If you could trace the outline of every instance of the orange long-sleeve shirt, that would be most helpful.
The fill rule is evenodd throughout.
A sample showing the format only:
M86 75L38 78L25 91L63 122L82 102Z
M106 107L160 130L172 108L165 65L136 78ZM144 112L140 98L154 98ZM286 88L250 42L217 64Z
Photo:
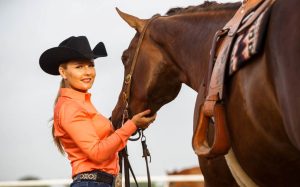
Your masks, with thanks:
M114 132L111 122L97 111L92 104L90 100L90 94L79 92L69 88L60 88L60 96L54 110L54 129L55 127L54 135L59 138L70 161L72 168L72 177L79 173L98 169L116 176L119 171L118 160L118 151L124 148L128 139L137 128L135 124L129 119L122 127Z

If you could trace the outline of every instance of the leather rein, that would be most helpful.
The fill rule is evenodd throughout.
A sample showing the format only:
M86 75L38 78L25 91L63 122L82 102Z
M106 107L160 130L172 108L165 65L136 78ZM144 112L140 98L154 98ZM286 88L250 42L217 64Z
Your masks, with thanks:
M122 125L124 124L129 117L129 107L130 95L132 79L132 75L133 75L140 49L146 32L149 25L152 21L160 16L161 15L156 15L149 20L144 27L139 38L138 43L132 62L131 66L130 71L126 76L124 82L125 85L122 93L123 95L123 99L125 106L123 113L122 121ZM124 161L124 166L125 174L124 172L125 180L125 187L130 187L130 184L129 169L135 181L136 186L138 187L138 184L136 178L134 174L128 158L127 147L127 146L119 153L120 159L119 164L121 169L120 173L122 177L122 161ZM142 146L143 152L143 156L145 159L146 167L147 171L148 187L151 187L151 181L149 169L148 164L148 156L150 157L150 161L151 163L151 158L150 153L147 147L146 141L146 137L144 136L142 128L137 130L139 134L137 138L129 138L129 140L134 141L141 139ZM123 185L117 184L118 186L122 186Z

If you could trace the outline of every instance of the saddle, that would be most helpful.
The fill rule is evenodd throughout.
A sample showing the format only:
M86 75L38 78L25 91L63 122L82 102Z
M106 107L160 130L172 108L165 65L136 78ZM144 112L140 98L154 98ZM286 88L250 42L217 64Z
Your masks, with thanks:
M196 125L194 131L192 143L194 151L197 155L210 158L227 154L228 151L231 145L226 123L226 120L223 94L225 77L228 69L228 75L232 75L240 68L244 66L247 61L261 50L263 38L268 20L271 6L276 0L244 0L241 6L231 20L220 30L216 32L212 46L208 72L204 81L205 89L200 87L198 94L195 111L195 117L194 122ZM207 140L208 127L212 120L214 124L214 138L213 143L210 147Z

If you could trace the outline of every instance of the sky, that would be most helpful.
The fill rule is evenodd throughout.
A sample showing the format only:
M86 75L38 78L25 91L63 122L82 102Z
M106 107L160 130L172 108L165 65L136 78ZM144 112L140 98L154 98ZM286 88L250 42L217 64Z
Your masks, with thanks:
M48 75L41 70L38 63L40 55L48 48L55 47L62 41L70 36L77 36L84 35L88 38L92 48L100 41L104 41L109 57L99 58L95 61L97 77L93 87L90 91L92 95L92 102L99 112L109 118L116 103L121 89L123 78L123 66L121 62L121 54L128 46L136 31L131 28L120 18L115 9L116 7L125 12L146 19L157 13L164 14L171 8L202 4L203 0L165 0L161 1L155 0L0 0L0 84L1 88L0 97L0 181L17 180L26 176L33 176L43 179L71 178L71 168L68 159L59 153L53 143L51 132L51 125L50 121L53 111L53 104L59 87L60 77ZM145 132L147 142L152 158L149 166L151 175L163 175L171 171L178 170L198 165L198 161L191 146L194 104L196 99L196 92L184 85L176 99L163 107L158 111L156 120ZM136 175L146 175L146 169L142 155L140 142L128 142L129 157ZM220 0L217 2L230 2Z

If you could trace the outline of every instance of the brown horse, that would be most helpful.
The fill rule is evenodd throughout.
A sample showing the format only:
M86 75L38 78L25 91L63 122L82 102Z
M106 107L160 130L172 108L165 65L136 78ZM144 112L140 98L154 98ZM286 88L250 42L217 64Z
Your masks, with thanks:
M225 109L232 150L241 168L252 181L252 185L265 186L300 186L300 119L299 115L300 107L300 86L299 82L300 58L300 4L298 0L277 0L273 5L262 51L249 61L247 65L236 73L225 82ZM172 9L170 15L158 17L151 21L142 19L120 12L121 17L132 27L137 31L128 48L124 52L122 58L125 69L124 79L128 80L127 74L132 73L129 86L125 82L122 91L129 90L130 95L128 104L129 117L147 108L152 109L153 113L157 111L164 105L176 98L183 83L198 92L208 70L208 64L210 56L210 51L214 34L226 24L242 4L236 3L219 4L214 2L205 2L202 6ZM205 180L206 186L239 186L231 173L223 156L215 158L198 157ZM125 108L123 91L121 92L118 102L112 114L112 121L115 126L120 126L123 112ZM137 64L132 65L134 57ZM135 58L137 47L139 52ZM145 34L142 30L147 27ZM130 69L135 66L134 72Z
M192 167L190 168L186 168L178 171L168 172L168 175L198 175L202 174L202 173L199 167ZM204 187L204 182L192 182L186 181L184 182L171 182L169 183L169 187Z

